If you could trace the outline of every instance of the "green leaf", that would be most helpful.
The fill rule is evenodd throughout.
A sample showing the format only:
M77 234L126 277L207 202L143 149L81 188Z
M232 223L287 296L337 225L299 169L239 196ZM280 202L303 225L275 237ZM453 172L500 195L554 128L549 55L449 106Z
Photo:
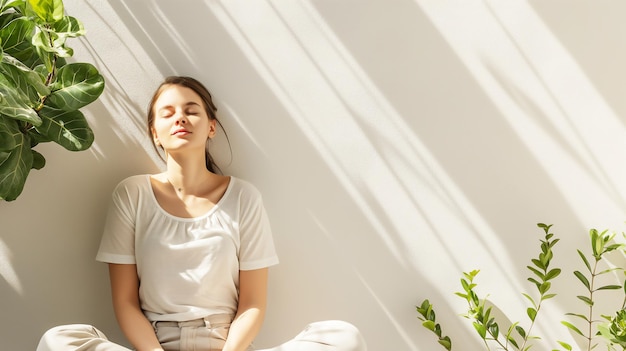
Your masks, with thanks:
M52 107L65 110L77 110L89 104L97 99L104 89L104 79L95 67L88 63L70 63L60 68L57 75L57 79L52 86L52 92L45 103Z
M537 314L537 310L533 308L527 308L527 314L531 321L535 321L536 316Z
M0 113L8 117L24 121L36 126L40 125L42 123L41 119L37 114L33 108L31 108L29 98L16 87L2 74L0 74Z
M52 39L49 32L37 28L35 33L32 38L31 42L37 57L44 64L49 74L55 70L55 54L54 49L51 44L52 43ZM28 53L31 55L33 53Z
M560 322L569 329L582 336L584 336L584 335L577 327L570 323L565 321Z
M33 128L28 131L29 136L31 140L31 147L33 147L41 143L51 142L52 140L48 137L41 134L34 128Z
M528 269L532 272L542 280L545 280L545 278L544 274L537 269L531 266L527 266L527 270Z
M85 30L82 23L77 19L71 16L64 16L62 19L54 24L54 31L61 37L76 37L81 36L85 34Z
M416 306L417 311L425 317L426 317L426 312L429 308L430 310L431 305L428 299L425 299L421 304L420 306Z
M535 279L531 277L527 278L528 281L534 283L537 287L538 288L540 287L541 283Z
M45 166L46 162L45 157L40 153L35 150L30 149L33 155L33 160L32 169L36 169L37 170L41 169Z
M560 239L554 239L550 244L551 249L555 245L560 241L562 240ZM551 234L546 236L546 239L549 239L555 234Z
M79 111L65 111L53 109L49 107L45 106L40 112L43 123L36 128L39 133L62 146L68 150L73 151L79 151L88 149L94 140L94 135L83 114Z
M0 115L0 151L9 151L14 149L17 145L19 141L19 134L21 134L18 124L16 120L10 119Z
M4 50L8 50L13 48L28 38L32 35L35 25L32 21L25 17L18 17L10 22L0 30L0 38L2 38L1 46Z
M596 274L599 275L597 276L610 273L616 271L624 271L624 269L620 267L613 267L615 268L610 268L602 271Z
M588 280L581 272L577 271L574 272L574 273L577 278L583 283L588 290L590 289L590 284Z
M517 341L512 337L510 336L508 336L507 339L510 344L512 344L517 350L519 347Z
M523 327L517 325L516 324L515 329L522 338L525 339L526 337L526 332Z
M558 294L546 294L541 297L541 301L547 300L552 298L556 296Z
M522 293L522 295L528 299L536 310L537 306L537 305L533 298L529 295L525 293Z
M469 292L471 290L470 285L470 284L467 280L463 279L460 280L460 281L463 288L465 292Z
M482 339L485 339L486 337L486 331L487 333L485 326L476 322L474 322L473 325L475 329Z
M531 259L531 261L534 265L542 270L545 270L546 268L546 266L542 260L538 259Z
M16 146L13 150L0 152L0 184L3 184L0 188L0 198L9 201L13 201L21 194L28 175L33 163L33 155L30 148L30 144L27 135L20 133L18 137L20 139Z
M588 297L584 296L578 296L576 297L587 304L587 305L592 306L593 306L594 302Z
M39 57L35 47L29 41L23 41L15 47L5 51L28 67L34 67L39 64L43 63Z
M542 295L546 293L550 288L551 287L551 283L546 281L539 287L539 291Z
M612 244L605 248L604 252L606 253L617 250L622 248L624 246L621 244Z
M596 289L597 290L617 290L622 288L622 286L618 285L606 285L608 286L603 286Z
M499 335L499 328L498 324L494 323L491 323L489 326L489 331L493 338L497 339Z
M551 270L546 274L546 280L550 280L555 278L560 275L561 271L561 269L557 268L555 268Z
M41 103L41 97L50 94L50 91L39 74L23 64L13 57L5 54L0 62L0 73L16 87L28 98L29 106L33 108L37 106Z
M450 351L452 347L450 338L447 336L444 337L439 339L438 341L446 350Z
M573 316L582 319L587 322L590 322L589 318L587 316L580 314L570 313L566 313L566 315L571 316Z
M597 258L601 249L602 244L603 246L603 242L598 233L596 229L591 229L590 232L590 236L593 255L593 256Z
M62 0L28 0L29 9L33 11L37 16L40 19L45 23L53 23L58 21L62 19L64 15L64 9Z
M560 341L558 341L559 344L568 351L572 351L572 346L564 342Z
M455 294L455 295L467 300L468 299L468 295L467 294L463 294L459 292L457 292L453 294ZM626 290L626 287L625 288Z
M50 54L54 54L55 50L53 46L53 40L57 37L56 33L41 29L41 28L37 27L34 35L31 40L32 45L36 47L37 49Z
M435 331L435 322L434 322L430 320L427 320L422 323L422 326L429 330L434 331Z
M577 250L577 251L579 255L583 261L589 272L592 272L592 270L589 262L584 254L579 250Z
M23 9L24 4L24 0L1 0L0 3L0 13L3 12L12 7L16 7L20 9Z

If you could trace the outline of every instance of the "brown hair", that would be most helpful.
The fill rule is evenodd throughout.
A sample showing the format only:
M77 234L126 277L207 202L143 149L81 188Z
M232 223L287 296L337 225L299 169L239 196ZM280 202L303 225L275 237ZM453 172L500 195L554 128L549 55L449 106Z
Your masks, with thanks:
M153 144L158 153L158 149L152 137L152 126L154 122L154 105L161 94L169 85L176 85L188 88L192 90L201 98L206 112L210 120L215 120L221 129L225 131L221 123L216 116L217 108L213 102L211 94L205 86L197 80L193 78L184 76L169 76L162 82L156 90L148 106L147 115L147 122L148 132ZM219 168L214 161L209 151L207 142L207 146L205 149L205 158L206 168L213 173L221 172ZM226 135L227 141L229 137Z

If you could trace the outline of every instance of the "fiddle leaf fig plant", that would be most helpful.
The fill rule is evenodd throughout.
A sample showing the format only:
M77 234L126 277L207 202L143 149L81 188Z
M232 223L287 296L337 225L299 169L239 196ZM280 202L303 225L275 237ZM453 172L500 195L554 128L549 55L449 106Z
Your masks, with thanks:
M84 35L84 27L78 19L65 14L63 0L0 0L0 200L13 201L20 195L31 169L41 169L45 164L45 157L34 149L39 143L54 142L71 151L80 151L88 149L94 141L94 134L80 109L96 100L104 89L104 79L92 64L77 62L68 63L65 58L73 56L73 50L66 45L66 40Z

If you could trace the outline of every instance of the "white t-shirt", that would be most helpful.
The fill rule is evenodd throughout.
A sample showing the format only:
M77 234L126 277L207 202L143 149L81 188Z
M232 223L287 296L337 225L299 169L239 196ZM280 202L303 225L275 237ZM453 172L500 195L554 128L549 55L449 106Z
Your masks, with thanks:
M139 294L142 309L150 321L185 321L221 313L235 314L237 309L239 278L239 271L264 268L278 263L270 228L260 194L250 183L231 177L226 191L218 203L205 215L194 218L182 218L171 215L160 207L153 192L149 175L137 175L123 180L114 190L99 250L95 259L102 262L122 264L136 264L140 281Z

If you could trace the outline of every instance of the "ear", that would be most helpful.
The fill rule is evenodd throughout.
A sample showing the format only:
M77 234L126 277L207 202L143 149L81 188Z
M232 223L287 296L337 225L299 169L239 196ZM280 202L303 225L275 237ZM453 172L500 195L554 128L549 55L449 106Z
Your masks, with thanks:
M155 130L153 129L155 128L151 128L151 131L153 139L155 145L160 146L161 146L161 144L159 140Z
M214 137L216 134L217 120L213 119L214 120L210 120L209 129L209 133L208 135L209 139Z

